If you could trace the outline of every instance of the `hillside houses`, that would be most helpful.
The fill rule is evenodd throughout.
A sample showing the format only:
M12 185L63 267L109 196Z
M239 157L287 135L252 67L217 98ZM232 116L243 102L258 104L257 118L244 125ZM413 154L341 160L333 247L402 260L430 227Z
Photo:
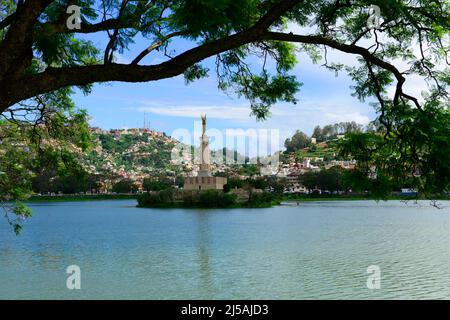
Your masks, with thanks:
M178 142L164 133L144 128L119 129L103 130L99 128L92 128L91 132L94 138L93 149L83 156L82 163L87 172L102 178L101 189L106 193L115 182L122 180L134 181L140 191L144 179L151 176L173 176L178 175L186 177L194 177L198 175L199 165L193 161L194 156L189 152L180 153L180 159L172 159L173 146ZM265 166L260 166L257 172L241 171L242 166L231 163L211 163L211 170L213 174L220 173L244 180L250 177L254 178L258 175L274 176L287 182L285 192L292 193L306 192L305 187L300 184L300 176L309 172L318 172L338 166L344 169L354 169L356 164L355 160L345 161L335 159L335 149L325 142L317 142L312 150L305 148L296 152L280 154L280 161L277 165ZM192 151L190 146L186 146L188 151Z

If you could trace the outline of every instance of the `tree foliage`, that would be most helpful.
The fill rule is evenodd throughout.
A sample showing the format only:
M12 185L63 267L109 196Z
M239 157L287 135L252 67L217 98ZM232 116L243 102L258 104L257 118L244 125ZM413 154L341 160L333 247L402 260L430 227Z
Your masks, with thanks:
M143 186L144 190L149 191L159 191L171 188L173 186L174 182L170 178L166 177L160 177L156 178L145 178L143 182Z
M21 222L31 215L30 210L19 201L25 200L33 192L33 187L45 181L50 191L68 191L79 187L87 176L85 171L79 165L75 158L76 150L85 150L89 147L90 139L86 119L86 113L82 110L78 110L71 104L67 105L61 102L57 95L52 93L45 96L36 97L36 103L46 103L42 114L38 115L26 111L9 117L5 116L0 122L0 206L3 210L8 221L13 227L16 233L20 233L22 227ZM51 180L57 176L59 176L58 180Z
M133 181L125 179L122 179L114 184L112 188L112 191L116 193L128 193L135 192L136 190L135 186Z
M298 150L302 149L306 147L310 144L311 140L309 136L308 136L304 133L298 130L297 130L294 135L290 138L286 139L284 145L286 149L286 152L294 152Z
M353 133L363 132L364 130L363 126L353 121L349 122L343 122L327 125L322 128L319 125L314 128L312 137L315 138L317 142L320 142L335 139L339 135L344 135L348 134ZM366 130L376 131L376 126L374 123L370 123L367 127Z

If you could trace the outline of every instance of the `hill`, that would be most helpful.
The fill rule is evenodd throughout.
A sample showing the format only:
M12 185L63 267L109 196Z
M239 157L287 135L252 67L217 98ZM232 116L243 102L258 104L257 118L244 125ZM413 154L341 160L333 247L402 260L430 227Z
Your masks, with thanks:
M177 141L168 136L164 133L146 129L116 129L107 131L96 128L92 128L93 146L89 152L84 153L81 159L81 163L89 173L96 174L118 176L134 180L138 178L150 175L159 175L176 174L181 171L180 166L171 165L171 152Z

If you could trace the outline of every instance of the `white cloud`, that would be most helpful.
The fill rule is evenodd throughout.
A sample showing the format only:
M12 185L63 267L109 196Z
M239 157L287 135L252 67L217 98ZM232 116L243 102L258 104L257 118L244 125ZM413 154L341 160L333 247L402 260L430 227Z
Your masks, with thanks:
M146 112L164 116L190 118L197 119L201 113L206 113L209 119L229 120L236 124L244 128L271 128L280 130L282 136L290 135L298 129L310 134L316 125L325 125L338 122L353 121L365 125L375 117L373 109L365 104L361 103L355 99L332 96L325 96L321 98L311 99L302 99L295 105L285 103L281 103L273 106L271 110L272 115L267 121L257 122L254 117L250 117L250 111L249 104L232 104L209 106L192 104L182 105L167 104L156 101L150 101L140 102L143 106L131 109L140 112Z
M347 99L340 99L331 96L320 99L308 99L299 102L296 106L282 105L273 107L273 110L279 109L278 111L269 122L275 121L283 128L288 128L294 131L298 129L311 134L314 126L331 124L339 122L352 121L365 125L375 117L374 113L372 109L366 105L358 102L357 100Z
M206 114L210 118L223 119L236 120L240 119L241 120L247 118L249 115L249 110L241 107L219 106L203 106L185 105L183 106L174 106L162 108L158 107L143 107L136 109L139 111L152 113L161 115L182 117L197 118L199 117L199 114Z
M153 113L159 115L181 117L198 118L200 114L207 114L208 118L216 119L239 120L245 120L249 118L250 112L248 105L228 105L206 106L190 104L188 105L173 105L156 102L142 102L145 106L134 108L136 111Z

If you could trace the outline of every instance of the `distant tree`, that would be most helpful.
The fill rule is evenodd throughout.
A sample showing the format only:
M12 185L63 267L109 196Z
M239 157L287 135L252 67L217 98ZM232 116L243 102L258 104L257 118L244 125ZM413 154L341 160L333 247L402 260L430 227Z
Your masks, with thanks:
M266 180L267 184L267 187L273 191L273 193L278 194L282 194L284 191L287 185L287 181L286 178L279 178L275 176L268 176Z
M259 178L249 180L248 182L252 184L255 189L265 190L268 186L268 183L266 179L262 177L257 177Z
M90 191L90 189L93 184L89 174L80 164L71 152L67 151L55 151L43 152L35 164L35 174L32 180L32 187L34 192L39 193L56 193L61 192L65 194L70 194Z
M143 207L147 206L150 207L158 207L162 206L161 198L160 198L159 194L143 193L144 194L140 194L137 199L138 201L138 206Z
M251 198L248 199L247 204L248 206L253 207L264 207L272 204L275 200L277 196L271 193L267 192L262 192L264 193L253 194Z
M346 122L342 125L344 125L344 134L353 133L359 133L363 131L363 126L353 121L349 122Z
M159 191L171 188L173 185L173 183L171 179L166 177L153 177L149 178L144 178L143 182L143 186L144 190L149 191ZM184 181L183 179L183 183L184 185Z
M298 130L297 130L293 136L289 139L289 138L285 140L284 146L286 147L286 151L289 152L294 152L301 149L305 148L311 141L311 138L304 133Z
M133 187L134 182L130 180L123 179L115 183L112 188L112 191L116 193L129 193L133 191L135 191L134 186Z
M342 172L342 168L338 167L333 167L327 170L322 170L315 175L317 179L316 183L319 189L323 190L331 191L329 192L342 191L343 189Z
M318 142L322 142L324 140L324 136L322 130L320 126L316 126L313 131L312 137L316 138L317 143Z
M382 125L377 121L370 121L366 126L364 131L367 133L382 133L385 131Z
M365 130L366 133L373 133L377 132L377 129L375 125L371 122L367 124Z
M304 186L310 191L316 188L318 184L317 173L313 171L308 171L301 175L299 177L299 182Z
M242 188L244 184L244 181L238 178L229 178L226 185L224 187L226 186L227 190L228 189Z
M327 125L323 127L322 131L323 139L325 139L325 140L331 137L336 135L336 131L334 126L332 125Z

